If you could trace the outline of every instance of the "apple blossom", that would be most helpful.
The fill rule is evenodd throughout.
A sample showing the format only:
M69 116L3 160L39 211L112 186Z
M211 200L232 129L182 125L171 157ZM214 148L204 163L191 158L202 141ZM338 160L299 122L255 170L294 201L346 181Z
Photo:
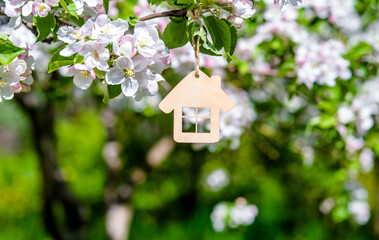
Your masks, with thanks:
M92 38L104 41L112 42L119 38L128 30L129 26L128 22L122 19L118 19L113 21L111 21L107 15L103 14L99 16L98 16L94 24L94 28Z
M120 37L120 38L113 42L113 53L119 56L127 56L131 58L136 54L137 50L135 46L135 41L133 36L129 34L125 35Z
M96 78L95 73L93 69L86 66L87 65L79 64L75 64L68 69L67 74L69 76L74 76L73 81L75 85L79 88L84 90L89 88L92 83L92 81Z
M45 17L46 17L51 9L51 8L48 4L38 1L34 1L32 11L34 16Z
M114 64L114 67L110 68L107 72L105 76L105 79L108 84L112 85L116 85L121 84L122 91L125 96L130 97L134 96L135 95L137 91L139 86L139 82L136 78L136 73L134 68L133 61L129 58L131 57L124 56L117 59Z
M63 56L70 56L80 51L83 47L85 43L85 39L86 37L90 37L92 34L93 28L93 24L92 20L89 19L82 27L77 30L70 26L63 26L57 31L58 39L68 44L65 48L61 50L60 54Z
M138 22L135 27L133 36L134 36L136 46L139 53L143 56L148 58L154 56L155 53L156 55L157 50L158 40L159 38L157 29L154 26L148 25L144 22Z
M96 68L100 70L105 71L109 68L108 61L110 57L110 55L109 51L106 47L108 44L108 42L96 41L87 41L82 48L83 49L80 49L78 53L82 56L84 57L84 62L88 67L92 68Z
M255 13L256 11L257 10L253 9L253 3L249 0L234 0L233 3L234 11L235 15L245 19L247 18L251 18Z

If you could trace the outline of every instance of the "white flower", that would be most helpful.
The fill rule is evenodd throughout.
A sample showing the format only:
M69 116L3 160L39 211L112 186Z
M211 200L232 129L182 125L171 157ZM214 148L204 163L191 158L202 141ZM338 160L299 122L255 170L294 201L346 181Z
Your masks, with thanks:
M61 0L44 0L45 3L51 6L59 6L59 1Z
M374 165L374 154L372 150L368 148L364 148L361 152L359 156L359 159L361 166L362 171L367 173L371 171L373 169Z
M250 18L255 14L256 10L251 8L253 7L253 3L249 0L234 0L233 3L234 11L235 15L245 19L248 18Z
M227 220L229 210L227 205L224 203L220 203L216 205L212 213L211 214L212 225L215 231L219 232L224 230L226 225L226 218Z
M83 47L85 44L85 38L92 36L93 24L92 20L88 20L81 28L77 30L70 26L64 26L59 29L57 33L58 37L58 39L68 44L62 51L61 49L60 55L65 56L70 56L74 54L79 52Z
M344 106L343 106L338 109L338 113L337 114L339 122L346 124L354 120L355 116L354 117L354 113L351 109L351 108Z
M346 139L346 149L349 153L353 153L363 148L365 142L364 141L362 138L354 138L356 137L349 135Z
M68 69L67 74L69 76L74 76L73 81L75 85L79 88L84 90L89 88L92 83L92 81L96 78L95 73L92 68L90 68L82 64L75 64Z
M215 231L219 232L224 230L226 226L233 228L235 228L241 225L247 226L253 223L255 219L258 214L258 208L252 204L248 205L246 199L242 197L237 198L234 205L228 204L224 202L217 204L211 214L211 218L213 227Z
M144 22L138 22L135 27L133 36L134 36L136 46L138 51L142 56L147 57L149 58L154 56L157 52L157 46L158 40L159 38L157 29L153 26L152 25L148 25Z
M251 224L254 222L255 218L258 214L258 208L254 205L246 205L246 201L244 204L237 204L231 208L230 213L230 220L229 225L232 227L236 227L240 225L246 225L246 226Z
M34 16L46 17L51 9L51 8L48 4L37 1L35 1L33 5L32 11Z
M89 19L82 27L77 30L70 26L64 26L60 27L58 31L57 30L58 39L64 42L69 44L74 43L78 41L84 40L86 36L91 36L93 27L93 21Z
M348 210L350 214L354 217L355 220L358 224L363 225L367 223L370 218L370 208L369 204L365 201L361 201L355 200L348 203Z
M223 169L217 169L212 172L206 177L206 183L209 188L213 191L218 191L225 187L229 182L230 181L228 173Z
M85 65L91 68L96 68L100 70L105 71L109 68L107 60L108 62L110 55L109 50L105 47L109 44L107 42L87 41L79 52L80 55L84 56L84 61Z
M275 5L276 4L280 4L281 5L281 9L283 10L289 6L290 5L297 7L300 4L298 3L302 3L302 0L274 0Z
M127 35L122 36L114 42L113 43L113 51L116 55L123 56L127 56L131 58L136 54L137 50L134 45L134 39L132 35L129 34Z
M21 75L26 71L27 67L25 61L16 59L9 64L5 66L0 66L0 102L1 102L3 98L7 100L12 99L14 94L14 89L13 87L17 85L19 83L20 79L20 75Z
M99 16L98 16L95 22L94 30L92 38L97 39L104 41L112 42L119 38L128 30L129 26L128 22L122 19L118 19L114 21L111 21L107 15L103 14Z
M126 56L122 56L124 57L120 57L116 60L113 68L109 69L106 74L105 79L108 84L112 85L116 85L121 84L122 91L125 96L130 97L134 96L138 90L139 84L136 78L136 74L132 60L128 57Z

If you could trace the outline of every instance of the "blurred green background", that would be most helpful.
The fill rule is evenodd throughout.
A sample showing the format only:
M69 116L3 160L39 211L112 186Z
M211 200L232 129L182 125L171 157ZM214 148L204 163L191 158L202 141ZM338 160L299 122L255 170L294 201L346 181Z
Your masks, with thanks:
M53 74L48 85L44 80L35 82L32 94L39 104L34 108L26 106L22 97L14 101L3 101L0 105L0 240L53 239L46 226L45 202L52 203L53 218L60 232L76 232L61 239L112 239L108 224L115 226L120 222L131 240L148 240L251 240L346 240L379 239L379 167L374 156L374 168L367 173L362 173L358 153L346 153L346 143L335 127L337 110L342 103L356 95L366 79L377 77L378 63L365 60L373 54L373 48L362 43L350 47L344 57L351 62L352 80L341 82L334 87L318 86L310 89L296 83L294 77L284 77L295 70L294 49L296 45L285 36L276 35L260 44L255 53L263 55L266 61L279 70L278 77L268 76L263 80L248 73L249 63L236 57L222 80L236 86L230 90L243 89L248 95L248 106L257 113L256 119L241 127L243 132L235 149L231 140L223 140L219 145L199 146L172 142L172 117L157 110L157 98L139 108L130 100L123 98L110 101L108 105L102 104L103 90L99 85L84 93L74 88L71 79ZM236 199L257 208L258 212L248 224L227 225L233 216L229 214L222 219L226 224L222 231L216 231L211 217L216 207L223 203L230 207L237 205ZM72 227L65 220L71 219L62 200L66 195L55 195L44 191L55 189L47 183L43 163L52 159L50 178L66 183L78 207L82 222ZM317 15L308 19L306 10L301 9L297 21L313 33L325 39L332 37L347 42L350 36ZM363 20L363 29L378 18L378 1L364 0L356 3L355 9ZM258 26L263 23L264 3L257 3L258 12L241 31L241 36L252 36ZM375 156L379 155L379 128L375 125L365 137L365 146L371 148ZM367 201L369 208L357 208L369 220L360 222L348 208L354 199ZM124 18L132 13L136 1L118 2L120 16ZM209 182L211 174L221 169L227 181L213 188ZM169 69L163 73L169 85L174 86L184 75ZM292 111L287 108L292 95L302 96L306 103ZM264 100L257 100L255 90L262 90L268 97ZM37 147L46 147L45 136L54 145L45 152ZM165 96L167 92L164 83L160 86L160 95ZM318 110L319 118L309 111L310 107ZM53 111L54 118L48 118L48 111ZM122 209L111 212L112 206ZM356 128L351 124L348 131ZM279 97L284 91L285 97Z

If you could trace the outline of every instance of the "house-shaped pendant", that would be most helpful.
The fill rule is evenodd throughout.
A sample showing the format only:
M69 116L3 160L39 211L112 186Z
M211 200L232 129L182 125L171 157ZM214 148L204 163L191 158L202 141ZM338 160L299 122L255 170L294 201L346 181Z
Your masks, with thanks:
M227 96L225 92L221 88L221 77L217 76L208 77L205 73L199 70L199 76L195 77L195 70L189 74L181 81L177 85L160 103L159 107L164 113L169 113L174 109L174 126L173 133L175 142L188 143L213 143L219 141L220 135L220 109L224 112L228 112L234 108L234 103L231 98ZM188 123L194 125L194 128L184 129L184 128ZM201 123L205 123L205 126L200 126Z

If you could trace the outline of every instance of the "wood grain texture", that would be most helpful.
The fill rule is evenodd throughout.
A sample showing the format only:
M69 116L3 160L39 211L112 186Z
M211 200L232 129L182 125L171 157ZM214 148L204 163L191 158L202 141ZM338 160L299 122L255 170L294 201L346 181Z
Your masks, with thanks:
M195 77L195 70L189 74L164 98L159 105L159 107L163 112L168 113L174 110L174 141L181 143L213 143L219 141L220 131L220 110L227 112L231 111L235 105L233 101L226 94L221 88L221 80L220 76L215 76L209 77L203 72L199 70L199 77ZM210 133L190 132L183 132L182 120L183 116L182 114L183 108L208 108L211 110L210 123Z

